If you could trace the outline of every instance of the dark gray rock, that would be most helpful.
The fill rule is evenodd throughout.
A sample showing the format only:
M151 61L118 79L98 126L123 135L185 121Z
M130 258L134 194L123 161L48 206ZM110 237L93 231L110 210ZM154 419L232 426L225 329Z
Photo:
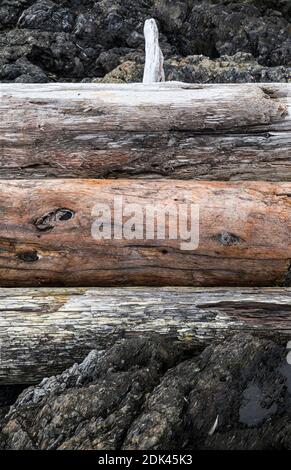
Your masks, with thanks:
M75 16L69 9L60 7L51 0L39 0L23 12L18 21L18 26L21 28L35 29L47 31L64 32L69 32L74 28Z
M0 65L0 80L4 82L13 80L20 83L45 83L49 81L48 77L46 75L40 67L34 65L25 58L20 58L14 62Z
M175 44L182 55L202 54L213 59L225 55L233 55L238 52L247 52L252 54L260 64L268 66L291 65L290 17L285 18L281 12L262 9L260 3L252 2L217 2L213 4L207 0L202 1L174 2L170 0L156 0L154 12L161 23L171 43Z
M39 386L29 388L21 394L4 419L0 438L1 448L8 449L163 449L176 448L189 450L202 449L290 449L291 427L291 366L286 363L286 349L271 341L240 334L221 343L209 346L199 355L194 351L183 352L169 344L161 343L157 340L145 340L141 338L122 342L103 352L91 352L82 364L74 366L60 375L43 380Z
M290 0L243 0L244 3L256 6L262 14L266 13L270 9L285 16L290 19L291 11L291 7ZM236 2L233 0L210 0L211 3L216 4L222 3L226 5Z
M88 41L92 41L97 39L98 37L98 32L100 35L100 31L98 29L98 24L94 15L95 14L89 13L82 13L78 15L78 16L75 23L75 27L74 31L76 38L87 39Z
M290 449L290 422L291 414L290 409L291 391L290 387L291 369L286 360L286 350L270 341L262 340L245 335L240 335L235 337L230 341L217 346L208 348L202 353L200 365L202 369L194 388L189 395L188 423L193 428L193 434L196 438L196 445L200 448L223 449L280 449L282 445L281 440L282 435L285 440L283 447ZM217 426L214 433L210 432L217 418Z
M33 4L34 0L2 0L0 4L0 30L11 27L15 27L21 14L23 10Z
M23 58L40 68L47 77L51 80L56 80L61 76L63 80L72 76L81 79L84 75L84 69L87 64L94 67L94 58L87 56L83 49L78 48L76 44L72 42L69 34L65 33L55 33L24 30L17 29L4 34L0 36L0 66L10 65L15 64L18 60ZM95 61L98 56L97 50Z
M59 376L46 379L37 387L27 389L18 399L15 405L11 410L3 429L2 445L7 448L37 449L68 448L119 448L122 444L128 428L139 413L146 396L158 383L165 370L172 366L181 358L178 347L175 353L171 347L154 341L146 341L141 339L121 343L102 353L93 351L80 366L76 365ZM17 416L19 409L21 416Z

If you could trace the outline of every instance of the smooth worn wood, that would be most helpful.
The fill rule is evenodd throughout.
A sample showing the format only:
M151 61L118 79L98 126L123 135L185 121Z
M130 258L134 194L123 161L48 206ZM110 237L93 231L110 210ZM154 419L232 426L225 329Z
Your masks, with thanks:
M161 50L159 46L159 33L157 25L155 19L149 19L145 21L144 29L145 43L145 65L143 79L143 84L148 84L165 81L165 75L163 67L164 62L164 58Z
M61 371L84 358L87 353L93 349L101 350L115 341L140 335L147 337L158 336L186 348L204 345L228 335L240 332L257 334L287 343L291 333L291 289L216 289L166 288L78 289L0 289L0 341L1 347L0 384L32 383Z
M8 181L0 180L0 287L47 286L120 286L124 285L183 286L260 286L289 285L291 280L290 264L291 256L291 183L240 182L236 183L161 180L153 181L137 180L32 180ZM199 226L200 237L198 249L192 251L181 249L182 237L169 240L168 230L163 238L145 239L146 225L138 221L130 232L132 239L95 240L90 232L97 217L94 207L98 204L106 204L111 211L116 197L121 197L124 204L138 203L142 210L147 206L163 209L172 205L180 212L180 207L195 203L200 209ZM129 218L128 214L123 220L116 215L117 225L122 227ZM179 220L179 226L186 222L187 214ZM135 234L140 232L143 239L134 239ZM159 224L166 217L158 217Z
M232 180L256 180L291 181L291 97L291 84L239 84L205 85L166 82L149 85L137 84L117 85L95 84L2 84L0 92L0 178L8 178L106 178L135 177L148 178L159 177L185 179Z

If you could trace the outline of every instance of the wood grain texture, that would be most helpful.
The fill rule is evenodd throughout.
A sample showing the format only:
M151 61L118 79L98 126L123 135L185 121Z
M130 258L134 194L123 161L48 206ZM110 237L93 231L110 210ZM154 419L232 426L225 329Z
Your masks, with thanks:
M164 62L164 58L161 50L159 46L159 33L157 25L155 19L147 19L144 26L145 46L145 65L143 77L143 84L150 84L158 82L165 82L165 75L163 67Z
M291 278L290 270L291 252L291 183L240 182L234 183L163 180L150 181L140 180L77 180L42 180L0 181L0 285L4 287L47 286L121 286L125 285L182 286L260 286L289 285ZM138 203L143 208L147 205L164 208L171 204L179 210L179 205L196 204L200 207L199 233L200 237L198 250L181 250L182 239L145 239L144 224L141 228L143 235L143 240L131 239L94 240L90 231L97 216L92 211L96 204L107 204L111 210L116 196L122 197L125 204ZM137 222L136 233L140 229ZM179 222L184 222L183 215Z
M1 347L0 384L32 383L61 371L84 358L87 353L93 349L101 350L106 346L120 340L141 335L145 337L158 336L186 348L202 346L216 340L238 332L247 332L273 338L284 343L290 338L291 328L291 289L225 289L161 288L79 289L0 289L0 343Z
M99 178L140 177L144 178L163 177L167 178L229 180L263 179L273 181L291 181L291 117L291 84L257 84L203 85L166 82L149 85L138 84L120 85L92 84L2 84L0 92L0 177L5 178Z

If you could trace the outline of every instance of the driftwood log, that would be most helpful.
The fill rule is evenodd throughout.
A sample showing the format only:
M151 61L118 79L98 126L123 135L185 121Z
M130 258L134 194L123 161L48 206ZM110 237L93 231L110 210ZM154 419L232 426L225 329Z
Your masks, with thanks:
M0 177L9 179L20 178L64 177L101 178L111 177L144 178L162 177L184 179L247 180L291 181L291 117L291 84L258 84L202 85L167 82L148 85L139 84L119 85L81 84L2 84L0 92Z
M69 287L140 285L165 286L258 286L290 285L291 235L291 183L242 182L238 183L184 181L167 180L154 182L141 180L30 180L10 181L0 180L0 206L1 210L0 227L0 287L49 286ZM197 249L180 245L187 239L177 230L177 240L168 231L170 218L164 216L162 211L171 205L180 215L179 226L185 223L189 215L181 212L179 207L188 207L189 203L199 206L199 245ZM102 219L97 218L96 204L106 204L111 212L117 197L123 201L123 215L112 215L112 221L105 221L110 230L109 238L113 219L122 230L130 219L130 237L123 233L110 239L95 239L92 234L93 224L103 224ZM166 228L164 237L157 236L157 225L151 240L145 231L153 219L132 220L125 214L124 207L131 203L138 203L142 210L146 206L162 209L157 219L160 225L164 220ZM196 223L192 221L191 233L195 232ZM143 239L134 239L137 234Z
M215 340L237 332L249 332L282 340L283 344L290 338L291 328L291 289L211 289L205 290L189 288L115 288L79 289L0 289L0 342L1 350L0 373L0 384L29 383L36 382L42 378L57 373L76 362L82 360L91 349L101 350L117 340L141 335L145 337L159 336L183 347L199 347Z
M164 62L164 58L161 50L159 46L159 33L157 25L155 19L149 19L145 21L144 29L145 43L145 65L143 79L143 84L150 84L158 82L165 82L165 75L163 67Z

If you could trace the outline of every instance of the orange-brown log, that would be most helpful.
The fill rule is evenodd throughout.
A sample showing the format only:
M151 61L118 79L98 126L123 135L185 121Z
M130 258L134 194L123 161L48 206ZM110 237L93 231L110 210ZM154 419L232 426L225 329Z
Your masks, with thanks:
M169 180L146 181L142 180L77 180L44 180L0 181L0 221L0 285L4 287L17 286L98 286L146 285L161 286L262 286L289 285L291 277L289 270L291 255L291 183L242 182L238 183L181 181ZM92 210L97 203L107 204L112 208L115 195L123 197L125 203L137 203L141 205L196 204L200 207L199 247L195 250L181 250L181 240L131 239L94 240L91 233L92 224L96 218Z

